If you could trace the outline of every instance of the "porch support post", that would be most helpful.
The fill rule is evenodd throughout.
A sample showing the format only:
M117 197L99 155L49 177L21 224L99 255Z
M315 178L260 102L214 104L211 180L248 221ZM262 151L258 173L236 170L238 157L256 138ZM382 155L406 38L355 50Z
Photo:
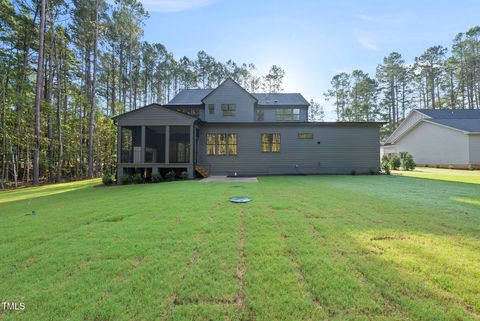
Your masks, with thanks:
M140 161L141 163L145 163L145 151L146 153L145 146L145 139L146 139L145 135L146 133L145 126L141 126L141 150Z
M194 170L193 165L189 166L188 166L187 170L188 178L194 178Z
M118 165L117 168L117 177L116 182L117 184L121 184L121 181L120 180L123 175L124 177L124 170L123 166Z
M169 159L170 143L170 127L168 124L165 129L165 163L167 164L169 163Z
M193 125L191 125L190 128L190 136L189 153L189 163L192 164L193 164L194 144L195 146L194 139L193 135L194 135Z
M121 163L122 162L121 157L121 149L122 145L121 138L121 132L122 128L121 126L117 126L117 164Z

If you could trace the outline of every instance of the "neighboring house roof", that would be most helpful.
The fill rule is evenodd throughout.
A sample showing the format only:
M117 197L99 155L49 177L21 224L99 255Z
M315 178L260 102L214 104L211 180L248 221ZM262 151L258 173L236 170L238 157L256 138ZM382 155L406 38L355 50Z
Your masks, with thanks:
M222 84L228 81L235 83L237 85L254 99L259 105L272 106L293 106L297 105L302 106L308 106L309 104L305 98L299 93L250 93L232 79L228 78ZM170 106L177 106L202 105L204 99L217 89L183 89L171 100L165 105Z
M414 110L428 116L433 119L480 119L480 109L416 109Z
M471 133L472 132L480 132L480 119L429 119L424 121L426 121L446 126L451 128L460 130L462 131Z
M267 105L271 106L286 105L304 105L308 106L309 104L305 98L299 93L253 93L252 95L258 99L258 105Z
M181 91L173 98L173 99L169 101L167 105L202 105L202 100L214 90L212 89L185 89Z
M463 132L467 134L470 133L480 133L480 109L414 109L385 141L385 145L394 144L413 129L423 122L427 122Z

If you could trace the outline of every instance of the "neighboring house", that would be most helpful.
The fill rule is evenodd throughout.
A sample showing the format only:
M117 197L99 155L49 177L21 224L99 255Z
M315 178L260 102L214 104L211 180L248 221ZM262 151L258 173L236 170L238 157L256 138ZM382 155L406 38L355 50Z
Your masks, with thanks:
M154 104L117 116L115 120L118 130L118 176L138 170L150 173L165 172L173 169L178 171L183 170L188 172L189 177L193 177L195 170L201 174L249 176L254 175L343 173L351 173L353 169L359 174L379 170L379 129L382 123L370 122L308 122L308 103L301 94L295 93L257 94L248 92L230 78L215 89L186 89L177 94L167 105L162 106Z
M480 163L480 110L462 109L416 109L411 112L390 136L386 140L381 148L381 153L390 156L396 153L402 157L406 152L412 154L416 164L444 167L452 166L458 168L466 168L470 165L477 167Z

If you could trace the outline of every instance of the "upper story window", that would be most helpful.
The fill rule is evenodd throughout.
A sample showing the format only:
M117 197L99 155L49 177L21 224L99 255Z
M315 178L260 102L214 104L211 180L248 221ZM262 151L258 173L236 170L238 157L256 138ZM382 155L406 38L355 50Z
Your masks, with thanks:
M214 114L215 112L215 105L213 104L208 104L208 110L209 114Z
M223 116L235 116L236 108L236 104L222 104L221 107Z
M262 134L261 137L261 148L262 152L263 152L270 153L268 152L276 153L280 152L281 137L279 133L275 133L271 134Z
M298 108L277 108L276 111L276 120L279 121L296 121L300 120L300 109Z
M207 155L212 155L223 156L227 155L227 149L229 156L237 156L237 133L231 133L228 134L224 133L208 133L207 136L207 146L206 144L207 150L206 149Z
M257 109L255 112L255 120L258 121L263 121L264 119L264 110L262 109Z

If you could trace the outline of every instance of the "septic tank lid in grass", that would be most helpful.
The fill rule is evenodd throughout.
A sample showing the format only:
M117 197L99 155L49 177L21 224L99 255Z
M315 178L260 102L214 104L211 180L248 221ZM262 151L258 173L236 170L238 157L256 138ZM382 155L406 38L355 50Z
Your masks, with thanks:
M252 198L244 196L234 196L229 198L229 201L233 203L246 203L252 201Z

